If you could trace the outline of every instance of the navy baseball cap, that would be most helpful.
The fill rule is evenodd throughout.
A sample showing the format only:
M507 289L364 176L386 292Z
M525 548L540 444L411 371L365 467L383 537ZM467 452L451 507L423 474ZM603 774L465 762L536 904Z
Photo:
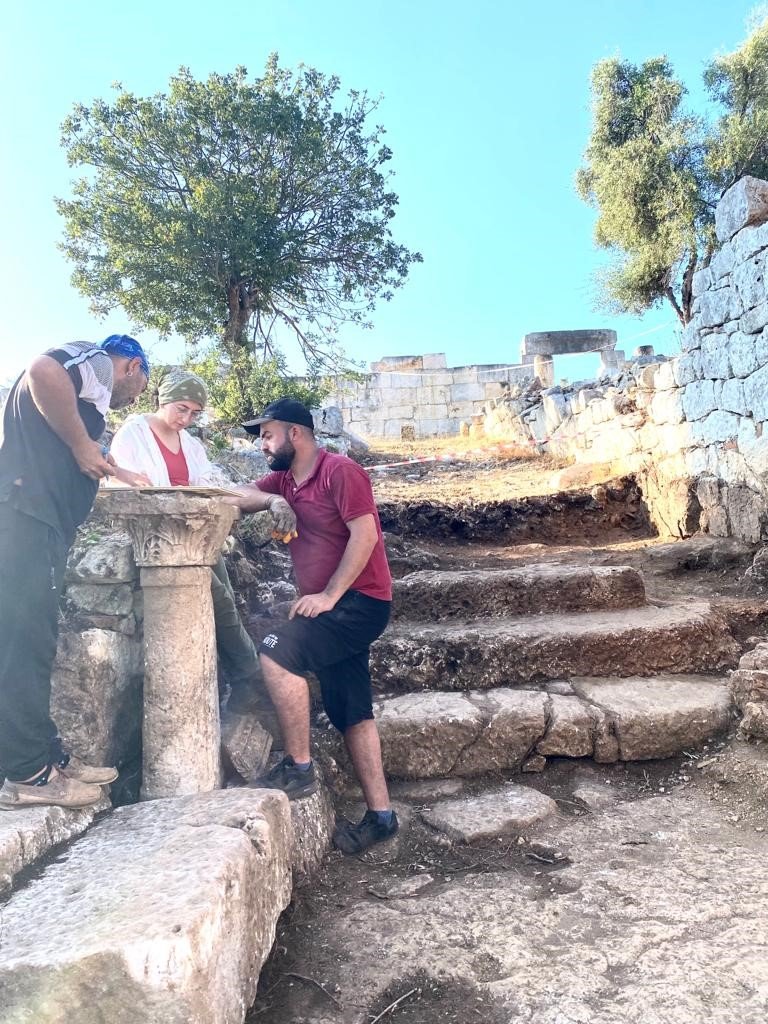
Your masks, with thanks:
M109 354L119 355L131 359L137 358L140 360L141 368L147 378L149 378L150 370L149 363L145 353L138 341L130 336L113 334L100 343L99 347Z
M259 436L261 425L266 422L274 420L304 426L314 431L314 422L310 410L302 403L294 399L283 397L269 404L259 417L245 422L242 425L245 430L252 435Z

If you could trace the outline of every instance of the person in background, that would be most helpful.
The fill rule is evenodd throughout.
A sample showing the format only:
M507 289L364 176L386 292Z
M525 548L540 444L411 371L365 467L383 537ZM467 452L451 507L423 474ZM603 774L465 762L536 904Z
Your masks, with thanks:
M247 513L268 509L284 519L287 510L296 518L285 533L297 532L289 547L301 597L292 604L288 621L266 635L258 649L263 675L280 723L287 756L253 785L282 789L290 799L309 796L318 784L310 753L309 694L305 673L312 671L319 679L324 707L331 722L342 733L369 809L360 822L339 824L334 833L334 845L345 853L356 854L397 834L399 821L391 807L382 764L380 741L373 714L368 646L385 630L391 610L392 584L377 511L368 474L348 457L330 453L317 446L311 412L301 403L285 397L270 404L258 418L243 425L258 437L272 472L252 484L237 488L239 496L230 500Z
M57 646L59 601L68 552L76 532L90 512L101 478L118 474L125 483L142 482L135 475L121 470L101 442L107 409L127 408L147 386L150 368L139 342L126 335L112 335L99 345L77 342L61 345L37 357L13 385L5 405L0 436L0 772L5 777L0 793L0 810L40 805L79 807L95 804L103 795L100 786L116 780L115 768L90 766L66 753L50 715L51 673Z
M111 446L112 455L121 466L146 477L153 486L217 485L219 480L201 442L190 434L187 428L198 420L208 401L206 384L198 375L175 367L162 376L158 386L158 407L155 412L130 416L114 435ZM221 555L212 569L212 594L218 654L231 687L228 705L232 711L239 706L247 706L258 669L258 660L253 642L242 624L224 559Z

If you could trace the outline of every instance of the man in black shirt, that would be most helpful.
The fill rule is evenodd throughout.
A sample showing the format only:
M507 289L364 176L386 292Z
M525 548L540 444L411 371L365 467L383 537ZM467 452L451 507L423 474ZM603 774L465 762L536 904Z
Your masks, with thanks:
M117 474L125 483L139 482L117 468L101 441L107 409L129 406L148 384L149 366L139 343L125 335L113 335L98 346L80 342L67 344L38 356L13 385L5 406L0 434L0 773L6 777L0 792L0 810L44 804L74 807L93 805L102 795L99 786L115 780L115 769L88 766L65 754L50 714L50 678L57 645L58 600L68 552L76 531L90 511L101 477Z

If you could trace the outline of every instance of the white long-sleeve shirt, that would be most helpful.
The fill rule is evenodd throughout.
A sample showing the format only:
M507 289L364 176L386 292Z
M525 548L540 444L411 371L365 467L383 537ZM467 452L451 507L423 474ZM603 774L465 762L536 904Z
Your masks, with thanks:
M159 447L145 415L135 414L129 416L113 437L110 451L119 467L147 475L155 487L170 486L168 471ZM200 441L193 437L185 430L180 430L181 447L188 466L190 485L204 486L209 485L219 485L221 481L220 473L210 462Z

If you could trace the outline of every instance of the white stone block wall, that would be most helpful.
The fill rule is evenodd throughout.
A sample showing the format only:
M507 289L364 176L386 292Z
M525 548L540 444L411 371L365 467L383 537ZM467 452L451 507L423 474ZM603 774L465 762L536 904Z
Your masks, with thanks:
M337 406L342 410L346 428L363 437L400 437L411 430L416 438L457 435L462 421L469 422L472 416L482 413L487 405L501 398L511 385L529 381L533 375L531 366L521 364L512 366L478 365L447 368L444 354L407 357L389 357L372 364L373 371L362 383L344 383L324 404Z

